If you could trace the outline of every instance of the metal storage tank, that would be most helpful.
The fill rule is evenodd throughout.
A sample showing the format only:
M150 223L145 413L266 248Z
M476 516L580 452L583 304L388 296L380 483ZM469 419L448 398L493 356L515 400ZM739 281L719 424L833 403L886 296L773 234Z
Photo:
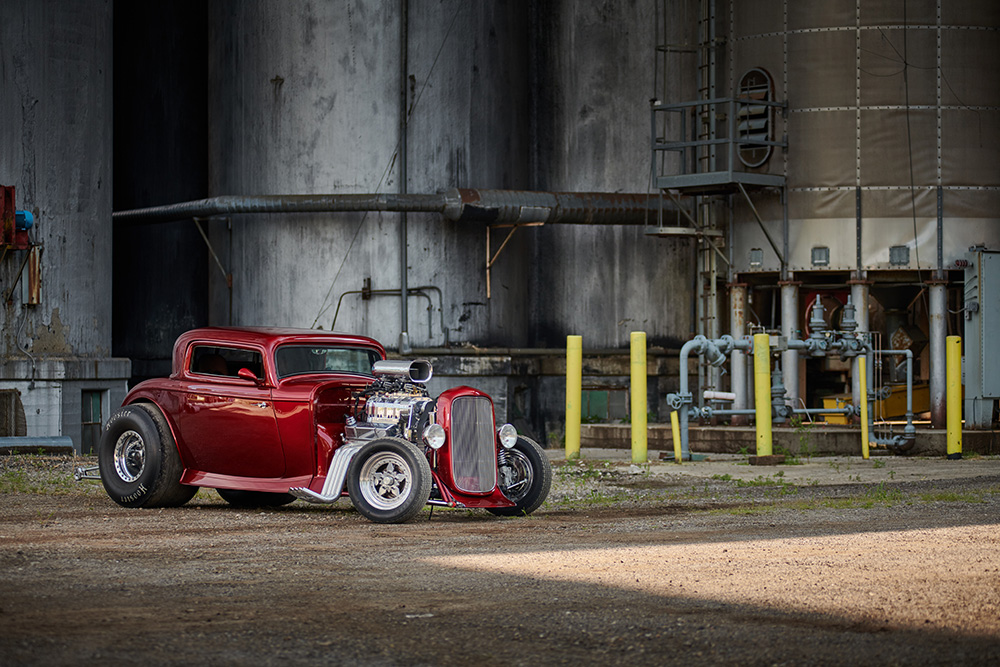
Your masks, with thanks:
M1000 248L1000 164L996 159L1000 140L1000 9L995 2L872 0L824 2L772 1L748 3L702 0L699 16L716 31L718 48L701 48L716 61L701 60L714 79L703 77L701 98L756 95L787 105L755 118L727 118L723 111L715 128L718 137L734 136L736 125L754 130L754 121L770 126L770 138L788 147L772 146L769 155L735 155L730 164L720 149L715 170L730 170L730 180L770 179L767 186L741 195L731 182L731 287L741 310L746 298L756 299L747 310L759 325L797 336L805 329L805 308L818 297L839 308L850 294L857 305L860 327L882 333L885 349L900 331L929 339L925 349L913 348L923 362L920 374L929 381L932 419L943 426L944 336L961 332L962 318L946 312L961 309L961 270L972 246ZM793 401L815 393L805 385L818 383L827 368L809 367L791 351L784 356L785 384ZM670 8L689 8L689 3L677 2ZM725 212L715 222L725 228Z
M775 135L788 134L788 154L775 154L761 170L787 176L789 232L788 269L792 271L836 270L937 271L952 269L974 244L999 242L1000 166L996 159L1000 128L1000 7L991 2L944 3L865 0L861 2L804 2L732 3L723 17L729 36L728 88L736 93L741 75L752 67L771 72L776 99L788 101L787 120L778 120ZM778 258L755 230L748 211L738 211L735 241L742 251L735 255L737 271L779 271ZM766 220L781 220L782 212L774 202L758 207ZM762 247L762 258L751 264L751 247ZM829 248L823 259L812 255L815 247ZM772 232L780 237L781 228L773 223ZM939 206L944 230L938 231Z

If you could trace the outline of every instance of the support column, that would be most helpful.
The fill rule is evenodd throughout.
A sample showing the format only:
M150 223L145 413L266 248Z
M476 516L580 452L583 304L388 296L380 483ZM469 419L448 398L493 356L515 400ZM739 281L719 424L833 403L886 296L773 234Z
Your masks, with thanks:
M736 397L732 408L740 410L747 408L747 361L746 354L739 350L734 350L731 354L731 389ZM743 283L734 283L729 286L730 290L731 324L731 334L733 338L738 340L744 337L746 333L746 315L747 285ZM731 419L733 425L744 425L748 423L747 416L743 415L734 415Z
M858 271L849 283L851 287L851 298L855 308L855 319L857 323L856 332L869 332L870 328L868 303L869 299L870 283L866 279L865 273ZM852 405L859 406L864 385L863 380L859 371L857 359L853 359L852 364Z
M782 334L786 339L799 338L800 334L798 325L799 309L799 282L789 280L779 282L781 293L781 328ZM785 386L787 403L795 407L799 407L799 358L797 350L790 349L782 352L782 380Z
M947 382L946 361L947 315L947 294L945 281L936 279L928 281L929 299L929 362L930 370L929 387L932 428L945 428L947 421L946 386Z

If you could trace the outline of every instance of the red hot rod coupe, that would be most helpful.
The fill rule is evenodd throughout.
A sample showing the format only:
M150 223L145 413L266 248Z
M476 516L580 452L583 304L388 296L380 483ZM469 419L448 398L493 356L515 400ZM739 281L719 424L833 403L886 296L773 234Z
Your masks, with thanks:
M496 429L491 397L473 388L457 386L432 399L424 385L433 375L429 361L387 361L383 346L367 337L304 330L256 328L202 328L183 333L174 344L171 377L144 381L129 392L121 408L108 419L98 450L99 474L105 489L114 501L126 507L182 506L202 487L215 488L223 499L239 507L281 506L297 499L318 503L333 503L346 494L360 513L374 522L393 523L411 520L426 504L484 509L501 516L528 514L539 507L549 492L552 472L542 448L507 424Z

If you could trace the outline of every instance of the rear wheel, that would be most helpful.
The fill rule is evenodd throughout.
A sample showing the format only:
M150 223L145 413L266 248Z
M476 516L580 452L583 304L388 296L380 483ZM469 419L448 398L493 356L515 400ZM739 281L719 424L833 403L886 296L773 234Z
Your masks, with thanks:
M426 504L430 494L432 477L428 461L424 454L408 441L397 438L384 438L367 444L353 457L348 473L348 490L352 503L359 512L371 521L381 523L402 523L414 517Z
M183 505L195 495L197 488L178 483L183 469L173 437L166 420L158 408L150 404L133 404L120 408L109 420L98 447L98 459L102 482L107 493L116 503L128 507L167 507Z
M295 496L285 493L264 492L226 489L216 489L219 496L232 506L242 508L260 508L284 506L296 500Z
M551 465L544 451L539 445L532 440L523 436L518 436L515 446L501 454L499 469L500 480L499 487L507 498L515 503L514 507L489 508L490 513L500 516L513 516L530 514L543 503L550 489L552 476Z

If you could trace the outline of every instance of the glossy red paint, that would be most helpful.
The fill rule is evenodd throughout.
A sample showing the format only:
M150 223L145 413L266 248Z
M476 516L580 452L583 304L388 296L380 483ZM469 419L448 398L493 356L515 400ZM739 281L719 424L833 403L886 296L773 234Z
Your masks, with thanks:
M344 410L351 390L365 387L373 378L350 374L317 374L278 379L273 362L275 349L286 344L335 345L371 350L384 359L386 350L376 341L367 337L283 328L242 328L212 327L187 331L176 340L173 351L173 366L170 378L145 381L129 392L123 404L151 401L164 414L172 430L184 468L181 483L220 488L283 492L294 486L323 486L319 475L325 476L330 454L343 430ZM198 346L232 348L259 353L264 363L257 383L237 377L208 375L192 370L192 352ZM327 423L328 436L320 446L317 440L315 397L340 395L341 410L326 408L322 413L326 419L339 422L339 430Z
M310 373L279 378L274 354L284 345L339 346L372 352L379 360L387 357L383 346L371 338L301 329L208 327L183 333L175 342L171 376L139 383L127 396L123 404L146 402L155 404L164 415L173 434L184 470L180 482L187 485L281 493L300 486L321 493L335 451L343 444L346 420L365 405L361 393L375 378L363 373L335 372ZM427 450L439 499L451 505L494 508L514 506L497 487L477 495L460 491L453 478L448 444L438 452ZM255 378L231 365L218 373L196 366L196 350L235 350L257 361L248 365ZM449 388L437 400L437 419L451 440L452 403L461 397L481 397L491 401L488 395L470 387Z
M467 507L506 507L514 505L495 486L491 491L480 494L463 493L452 476L451 443L452 406L455 400L460 398L475 397L483 398L489 401L492 414L492 400L488 394L467 386L460 386L442 392L437 399L437 422L444 427L446 435L446 445L439 450L434 467L435 473L442 483L438 486L446 487L457 502Z

